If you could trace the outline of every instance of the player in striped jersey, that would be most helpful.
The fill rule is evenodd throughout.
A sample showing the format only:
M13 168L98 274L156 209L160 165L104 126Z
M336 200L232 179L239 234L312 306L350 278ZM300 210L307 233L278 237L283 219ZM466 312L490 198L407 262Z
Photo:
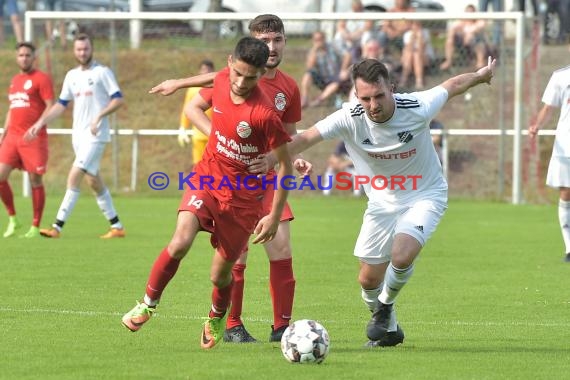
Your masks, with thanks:
M431 139L429 127L430 122L448 100L481 83L491 83L496 61L489 58L488 65L475 72L458 75L429 90L407 94L394 94L387 67L378 60L366 59L353 66L352 75L357 101L345 103L342 108L319 122L305 132L296 136L289 145L290 154L301 152L325 139L338 139L344 141L369 200L353 254L360 260L359 280L362 290L362 298L373 315L367 327L368 346L394 346L404 341L404 334L397 321L393 306L399 293L413 273L414 261L440 221L447 207L447 183L443 175L441 165ZM272 157L268 157L268 164L272 164Z

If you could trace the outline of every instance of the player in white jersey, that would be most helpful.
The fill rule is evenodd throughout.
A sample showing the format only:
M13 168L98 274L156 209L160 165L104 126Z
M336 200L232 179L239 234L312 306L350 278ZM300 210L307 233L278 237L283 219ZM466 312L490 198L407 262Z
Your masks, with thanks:
M570 66L554 71L542 96L543 105L535 122L529 126L529 136L534 139L539 130L545 126L550 120L557 108L561 109L556 131L556 135L547 175L546 184L551 187L560 189L558 212L560 225L565 246L565 254L564 261L570 262Z
M55 222L50 229L39 230L42 236L53 238L59 237L64 224L71 213L79 197L81 181L85 176L89 185L95 194L98 205L105 217L109 220L111 227L101 238L108 238L125 237L125 232L113 204L111 196L100 175L99 168L106 144L110 141L110 135L108 115L114 112L122 106L124 102L120 89L113 73L109 68L98 63L93 60L93 49L91 39L85 34L80 34L75 37L74 44L74 54L79 66L69 71L64 80L58 102L54 104L47 114L35 123L40 125L48 123L61 115L65 110L70 101L74 102L73 112L72 143L75 154L75 159L68 175L66 193L58 211Z
M481 83L490 83L496 62L489 57L488 65L473 73L458 75L427 91L408 94L394 94L387 68L378 60L366 59L353 66L352 75L357 102L345 103L342 108L301 134L295 136L289 146L290 154L299 153L325 139L339 139L344 141L350 156L353 160L360 184L368 181L364 188L369 200L354 253L360 260L359 282L362 288L362 297L373 315L367 327L368 346L393 346L403 342L404 334L397 322L393 307L397 295L412 275L415 259L435 229L447 207L447 184L443 176L441 166L430 136L429 127L430 121L448 100Z

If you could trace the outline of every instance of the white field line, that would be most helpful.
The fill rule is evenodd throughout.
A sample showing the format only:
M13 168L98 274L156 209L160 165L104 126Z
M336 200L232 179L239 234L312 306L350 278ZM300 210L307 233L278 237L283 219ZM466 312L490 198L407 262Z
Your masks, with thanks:
M479 321L441 320L439 321L405 321L405 325L422 325L445 326L475 326L484 327L486 326L493 327L570 327L570 322L565 323L547 322L519 321L514 320L508 321ZM76 310L41 309L42 308L21 309L6 307L0 307L0 313L29 314L56 314L77 316L82 317L104 316L121 317L123 313L98 311ZM177 315L156 313L154 316L167 319L203 320L205 317L201 315ZM271 320L262 318L241 318L247 321L271 323ZM334 323L340 321L334 320L319 320L325 323L329 322Z

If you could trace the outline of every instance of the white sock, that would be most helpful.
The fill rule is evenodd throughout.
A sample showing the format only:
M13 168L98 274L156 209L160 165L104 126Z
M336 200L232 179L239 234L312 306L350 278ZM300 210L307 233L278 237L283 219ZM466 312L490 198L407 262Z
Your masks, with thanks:
M80 195L79 189L67 189L64 197L61 204L56 216L56 219L60 221L65 222L73 210L78 199Z
M565 246L565 253L570 253L570 201L559 200L558 215L563 239Z
M400 291L408 281L413 273L414 266L413 264L406 268L402 269L396 268L390 263L386 271L384 281L384 286L382 291L379 297L380 302L387 304L393 304L396 298Z
M112 201L111 194L106 187L103 192L96 197L97 203L100 209L104 215L108 220L113 220L111 219L118 217ZM122 224L118 221L110 226L119 229L123 228Z
M145 294L143 301L147 306L152 307L156 307L158 303L158 300L153 300L151 299Z
M378 297L383 287L383 282L375 289L367 289L361 288L361 295L364 302L367 306L370 311L373 312L376 308L378 304Z

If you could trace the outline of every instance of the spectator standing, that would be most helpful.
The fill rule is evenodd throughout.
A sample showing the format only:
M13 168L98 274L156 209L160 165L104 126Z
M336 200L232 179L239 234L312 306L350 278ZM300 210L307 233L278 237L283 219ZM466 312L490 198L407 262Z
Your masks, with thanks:
M111 195L100 175L100 164L106 145L111 140L108 116L120 108L124 103L123 96L113 73L108 67L104 66L93 60L93 46L91 38L85 34L80 34L75 37L73 45L75 59L79 63L78 67L71 69L65 76L58 102L51 107L45 116L40 117L31 130L37 130L62 115L69 103L74 102L73 113L72 142L75 155L75 159L68 174L66 193L61 203L54 222L51 228L39 230L42 236L50 238L59 238L64 224L72 212L80 194L80 184L84 177L96 196L97 203L104 216L109 220L110 230L100 238L121 238L126 235L122 224L114 207Z
M28 173L30 178L33 214L32 224L28 232L22 236L29 238L40 236L39 229L45 203L45 192L42 179L47 169L48 153L48 139L45 124L41 124L34 130L29 131L33 124L47 112L54 103L54 96L51 78L45 73L34 68L36 48L32 43L23 42L16 45L17 62L20 72L12 78L8 92L9 108L4 125L4 130L0 137L0 197L8 213L9 222L3 238L14 236L21 223L16 219L16 212L12 190L8 180L10 174L14 168L25 169Z

